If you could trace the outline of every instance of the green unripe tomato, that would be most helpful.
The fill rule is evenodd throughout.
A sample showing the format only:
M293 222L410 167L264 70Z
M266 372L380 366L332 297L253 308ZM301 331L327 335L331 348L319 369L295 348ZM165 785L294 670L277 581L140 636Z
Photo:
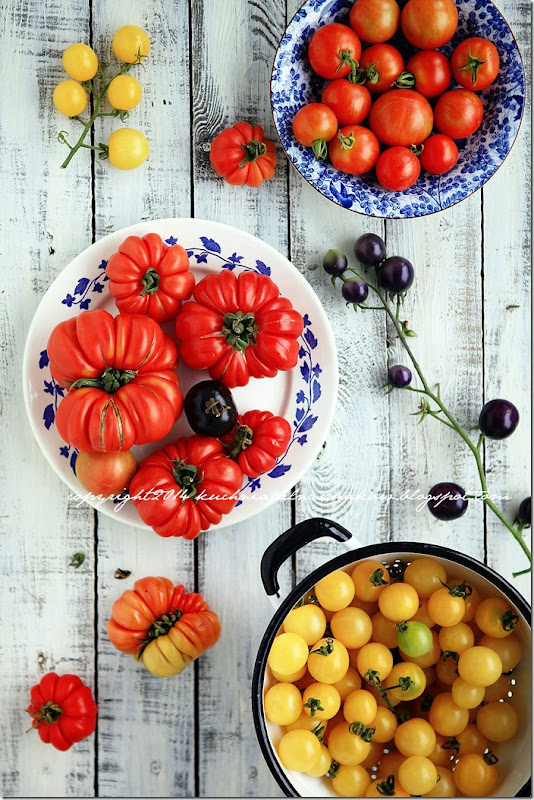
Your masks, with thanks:
M399 622L397 633L397 643L404 654L413 658L423 656L431 650L433 645L433 639L431 629L425 624L418 621Z

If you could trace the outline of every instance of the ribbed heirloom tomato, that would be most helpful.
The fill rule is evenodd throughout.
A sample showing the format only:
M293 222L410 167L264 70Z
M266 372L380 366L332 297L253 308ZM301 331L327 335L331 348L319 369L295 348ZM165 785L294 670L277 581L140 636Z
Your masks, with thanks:
M274 377L278 371L292 369L297 363L299 346L297 339L303 331L303 318L293 307L289 300L279 295L278 287L268 276L249 271L243 272L237 277L229 269L217 274L208 275L197 284L193 292L194 301L184 305L176 321L176 334L181 343L180 355L187 364L196 369L209 369L211 378L223 381L230 388L246 385L250 378Z
M396 32L399 26L400 18L400 10L397 0L356 0L350 11L350 25L361 40L370 44L380 43L389 40Z
M449 41L456 31L458 24L458 12L454 0L409 0L402 10L401 19L401 26L403 34L410 43L421 50L431 49L441 47Z
M359 125L368 115L372 102L371 94L364 85L351 83L347 78L333 80L326 85L320 100L333 111L337 119L339 126L352 125Z
M186 251L181 245L175 244L169 247L158 234L150 233L141 238L137 236L130 236L121 243L117 252L110 257L106 267L106 273L109 278L109 288L119 310L123 312L146 314L161 323L175 319L182 305L182 301L189 298L195 284L194 276L189 270L189 263Z
M338 131L338 135L331 140L329 147L329 156L332 163L336 168L345 173L355 175L359 175L369 171L376 164L380 151L379 143L374 133L365 127L354 125L343 127Z
M167 677L178 674L191 662L216 643L220 635L220 623L217 615L200 594L186 592L183 585L174 585L169 579L162 577L146 577L135 582L133 590L126 590L113 604L111 617L107 626L107 634L113 646L122 652L130 654L142 662L149 671L160 677Z
M382 144L403 146L418 145L425 141L430 135L433 125L433 114L431 106L422 95L412 89L395 89L380 96L372 106L369 116L369 126Z
M273 142L265 138L263 128L259 126L253 126L247 122L238 122L232 127L226 129L217 135L212 143L209 156L212 165L216 173L224 178L229 184L236 185L246 184L252 187L257 187L274 176L277 160Z
M195 434L188 438L184 437L147 457L141 464L130 485L130 494L133 502L144 522L153 528L158 535L165 537L182 536L188 539L196 538L201 531L219 523L224 515L229 513L237 503L239 490L242 485L243 474L238 464L225 456L222 443L213 438L202 437Z
M348 26L338 23L329 23L317 29L311 38L308 49L308 57L313 70L322 77L328 79L341 78L356 70L361 53L361 43L355 32Z
M65 442L83 451L112 452L129 450L134 444L143 444L161 439L169 432L182 411L183 401L175 369L178 361L176 343L166 335L155 321L143 315L120 314L114 318L107 311L99 310L81 312L77 317L59 323L52 331L47 346L51 372L56 381L69 390L57 409L56 422L58 433Z
M238 416L236 428L229 434L220 439L227 448L227 453L231 458L236 459L243 473L249 477L255 478L264 473L269 472L275 467L277 458L284 454L291 438L291 426L283 417L273 415L271 411L262 411L254 410Z
M95 730L97 713L97 707L90 688L77 676L70 674L58 676L55 672L45 674L40 682L30 690L31 702L27 709L32 718L31 728L36 730L43 742L52 744L57 750L66 751L75 743L87 737Z

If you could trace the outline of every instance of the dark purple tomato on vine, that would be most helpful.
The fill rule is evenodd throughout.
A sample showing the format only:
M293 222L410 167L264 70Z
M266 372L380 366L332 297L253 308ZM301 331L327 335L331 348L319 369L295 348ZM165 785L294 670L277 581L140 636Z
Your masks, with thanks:
M355 254L359 262L365 266L376 266L384 260L386 253L386 247L384 242L381 237L372 233L368 233L360 236L356 241L354 247Z
M396 388L404 388L410 384L412 379L412 372L408 367L401 365L394 365L388 369L388 381L390 385Z
M340 276L346 271L348 264L347 256L339 250L335 249L329 249L325 254L323 258L323 267L325 271L328 274L332 276Z
M364 282L356 280L351 280L344 283L342 289L342 294L344 298L348 303L361 304L368 298L368 285Z
M457 484L450 482L442 482L435 485L430 489L428 507L433 516L440 520L445 521L454 520L460 517L466 512L468 505L468 499L466 498L464 489Z
M414 268L410 261L404 257L392 256L385 260L381 265L378 272L378 282L380 286L390 292L397 294L403 293L409 289L413 283L414 277Z
M479 427L481 431L486 437L494 439L504 439L511 435L515 430L519 422L519 413L515 405L509 401L502 399L494 399L485 404L479 416Z
M517 515L517 520L521 525L526 526L531 526L531 498L530 496L522 500L520 504Z
M184 402L184 411L189 424L193 431L201 436L214 437L222 436L232 430L236 423L238 413L230 390L222 382L215 380L204 380L191 387L187 393Z

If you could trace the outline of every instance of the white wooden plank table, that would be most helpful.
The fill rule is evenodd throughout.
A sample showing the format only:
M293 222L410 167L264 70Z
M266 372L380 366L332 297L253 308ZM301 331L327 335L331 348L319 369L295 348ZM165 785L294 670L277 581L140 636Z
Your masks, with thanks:
M351 253L356 236L371 230L385 236L389 253L408 256L416 266L416 284L407 301L407 316L420 337L413 344L428 378L441 383L443 395L459 418L472 427L485 400L506 396L521 409L521 431L503 443L488 443L485 456L491 490L512 497L503 505L509 518L528 491L529 443L530 156L528 107L518 140L505 164L483 190L448 211L422 219L386 222L368 219L339 208L314 192L287 164L282 154L275 179L256 190L229 186L215 177L208 160L209 143L222 128L242 118L258 122L275 139L269 106L269 76L276 45L299 0L157 0L144 4L115 0L3 0L0 30L0 56L4 78L0 102L1 182L0 245L4 279L0 294L1 430L0 645L1 661L0 794L7 796L254 796L281 796L256 743L250 704L250 681L257 647L272 612L259 580L259 559L268 542L294 522L316 515L331 517L352 530L362 542L409 539L442 543L486 561L507 577L524 561L506 529L474 503L462 520L445 525L406 502L349 499L352 493L399 494L410 487L425 491L440 479L476 488L474 461L454 434L430 420L415 427L413 395L399 392L384 398L379 390L388 364L405 360L395 344L387 346L388 329L380 312L351 313L320 268L323 252L333 245ZM262 238L291 259L318 292L333 326L340 358L340 392L332 430L314 466L302 480L296 500L283 500L248 522L200 537L197 543L160 540L67 500L69 491L49 467L33 439L24 412L20 374L25 335L43 292L72 257L105 234L141 220L195 216L233 224ZM121 173L83 151L65 171L58 169L64 155L56 139L58 129L75 127L55 112L51 100L54 85L63 78L60 53L72 42L85 41L104 53L115 29L130 22L148 29L153 51L141 79L145 96L128 123L144 132L152 143L149 162L132 173ZM165 574L205 594L221 616L224 631L218 646L176 680L157 680L111 647L104 632L111 604L137 577ZM28 688L52 670L78 672L95 690L100 709L96 734L63 754L41 744L35 734L26 735ZM527 0L497 0L517 37L529 75L530 17ZM297 557L282 575L285 587L340 550L332 543L318 542ZM80 570L67 567L76 550L88 554ZM103 120L95 141L105 140L115 122ZM113 579L117 567L133 571L125 582ZM515 583L527 594L527 576Z

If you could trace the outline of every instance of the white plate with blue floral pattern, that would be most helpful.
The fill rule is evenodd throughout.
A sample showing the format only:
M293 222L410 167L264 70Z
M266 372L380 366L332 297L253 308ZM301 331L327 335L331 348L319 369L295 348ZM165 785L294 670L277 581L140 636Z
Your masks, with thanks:
M34 316L27 338L24 356L23 383L26 408L35 438L49 463L74 494L85 498L87 493L78 481L75 471L77 450L60 439L55 424L55 415L65 391L51 376L46 348L49 336L55 325L85 310L103 308L114 315L118 312L107 287L106 263L127 236L156 232L169 244L180 243L188 252L191 268L197 282L207 274L230 268L236 274L248 270L269 275L304 318L297 367L270 379L251 379L248 385L232 390L240 414L252 409L268 410L287 419L293 427L289 446L272 471L254 479L245 478L238 505L217 527L238 523L265 509L295 486L316 458L327 436L336 403L338 380L337 356L331 327L320 301L310 285L292 264L272 247L252 235L224 224L195 219L168 219L140 223L113 233L96 242L75 258L59 275L45 294ZM90 497L87 502L109 516L136 527L146 528L132 503L106 501L101 505ZM162 445L192 432L183 413L169 435L157 443L132 448L138 461ZM180 362L178 372L184 396L190 386L209 377L207 372L191 370ZM174 337L174 323L168 323L163 329Z
M313 73L307 57L308 44L315 30L322 25L332 22L348 23L348 16L354 0L308 0L295 14L284 33L275 56L271 79L271 103L275 125L282 145L289 159L304 178L324 196L343 207L366 215L385 218L408 218L422 216L440 211L456 204L483 186L502 164L511 149L519 129L524 109L525 93L524 69L516 40L507 22L491 0L455 0L459 15L458 29L452 40L440 50L449 56L459 42L474 35L490 39L500 52L500 71L494 84L480 93L484 106L484 116L481 126L475 134L459 143L459 160L453 170L443 176L433 176L423 171L416 184L404 192L391 192L381 187L373 174L352 176L341 173L329 163L315 160L312 149L304 147L297 142L292 133L292 121L297 111L307 103L319 101L326 81ZM416 51L403 40L397 42L395 38L390 41L397 46L406 58Z

